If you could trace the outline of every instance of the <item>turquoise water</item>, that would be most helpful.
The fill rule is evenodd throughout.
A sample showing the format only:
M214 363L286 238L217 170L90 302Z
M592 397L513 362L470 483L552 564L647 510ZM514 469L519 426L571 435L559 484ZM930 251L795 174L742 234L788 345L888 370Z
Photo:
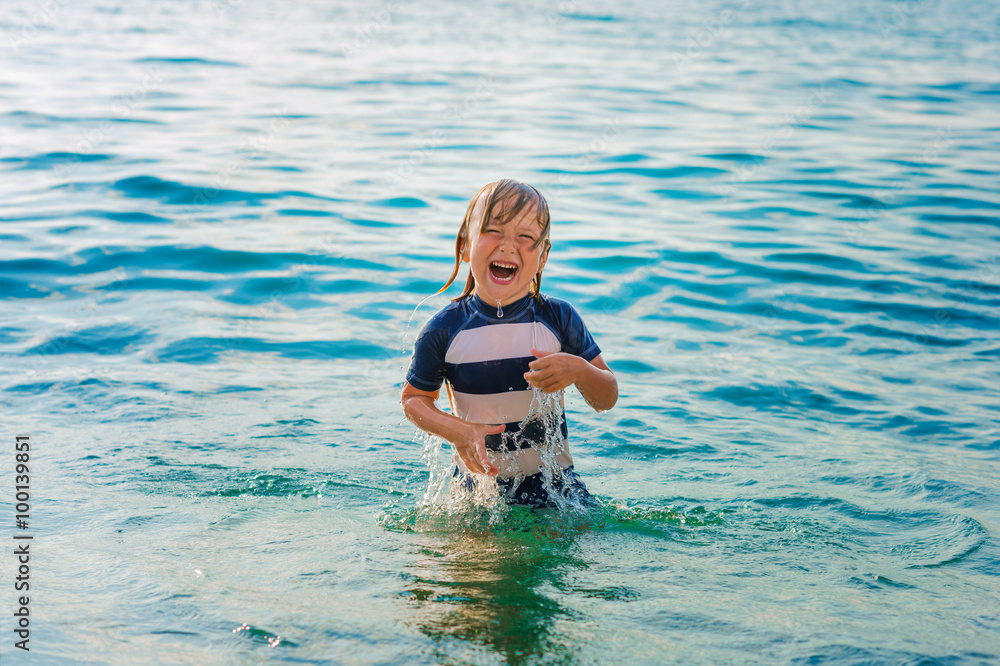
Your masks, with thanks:
M0 465L2 535L12 544L14 435L32 436L32 652L12 649L13 555L2 550L0 649L3 663L730 663L983 664L1000 662L1000 309L1000 10L995 4L946 2L615 3L352 3L233 1L16 3L0 19L0 201ZM544 290L577 305L622 386L616 409L597 415L572 391L566 403L577 469L602 506L589 512L556 515L424 507L434 451L401 416L397 396L415 332L448 298L439 295L414 311L449 275L453 237L468 200L481 185L507 175L535 184L548 196L555 225Z

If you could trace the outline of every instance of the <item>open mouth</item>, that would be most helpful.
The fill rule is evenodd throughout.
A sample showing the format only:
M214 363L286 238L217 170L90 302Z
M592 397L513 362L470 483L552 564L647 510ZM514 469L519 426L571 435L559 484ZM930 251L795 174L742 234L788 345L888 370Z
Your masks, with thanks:
M503 262L491 262L489 266L489 272L494 281L501 284L508 284L512 282L518 270L516 265Z

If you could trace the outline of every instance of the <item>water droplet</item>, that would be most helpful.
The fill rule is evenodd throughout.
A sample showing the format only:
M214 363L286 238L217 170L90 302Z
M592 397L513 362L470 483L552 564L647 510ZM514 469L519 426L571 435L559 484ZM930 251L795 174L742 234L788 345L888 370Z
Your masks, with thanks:
M502 318L504 316L501 303L498 299L497 305L498 307L497 312L497 316L498 318Z

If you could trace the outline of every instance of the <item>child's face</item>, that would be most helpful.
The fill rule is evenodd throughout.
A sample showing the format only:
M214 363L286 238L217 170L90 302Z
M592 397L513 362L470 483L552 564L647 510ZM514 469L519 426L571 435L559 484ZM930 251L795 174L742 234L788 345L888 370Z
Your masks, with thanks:
M544 267L547 256L547 243L544 241L533 248L541 235L535 207L526 208L516 217L503 225L494 218L504 209L500 204L494 206L493 216L480 231L486 196L477 203L470 223L469 244L463 251L463 259L469 262L476 283L475 294L491 305L498 302L505 305L519 299L528 294L532 278Z

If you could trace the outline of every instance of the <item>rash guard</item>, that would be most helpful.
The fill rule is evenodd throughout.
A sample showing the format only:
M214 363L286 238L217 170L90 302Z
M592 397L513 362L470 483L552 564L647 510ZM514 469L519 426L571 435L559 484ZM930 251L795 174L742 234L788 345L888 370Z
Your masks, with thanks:
M487 448L496 451L505 448L509 451L498 464L501 477L538 473L541 458L531 444L544 436L544 432L530 432L527 426L519 438L510 435L521 431L522 422L528 414L533 392L523 375L531 369L527 365L535 359L530 349L573 354L589 362L602 353L577 311L566 301L544 296L539 299L529 295L503 308L503 317L498 316L498 309L473 294L448 305L431 318L418 336L406 381L419 390L434 392L446 381L453 414L467 421L488 424L505 424L504 437L497 435L487 437ZM556 457L563 468L573 464L566 449ZM563 414L560 425L564 439L568 433ZM466 470L456 455L460 469Z

